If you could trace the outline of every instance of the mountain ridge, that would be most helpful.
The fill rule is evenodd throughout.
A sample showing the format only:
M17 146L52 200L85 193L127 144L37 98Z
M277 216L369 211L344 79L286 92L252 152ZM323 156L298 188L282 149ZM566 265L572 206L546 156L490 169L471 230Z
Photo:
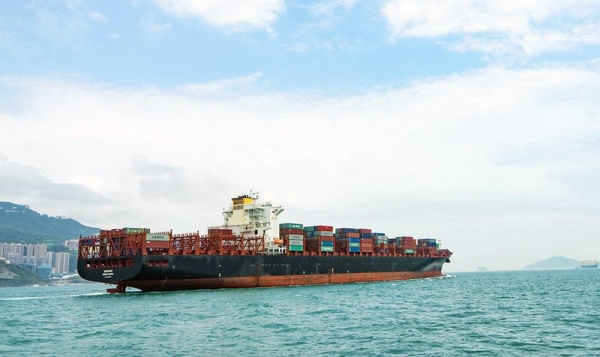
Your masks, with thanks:
M61 245L65 240L79 238L80 235L92 235L98 233L100 229L98 228L86 226L73 219L62 216L51 217L46 214L41 214L33 210L27 205L18 204L6 201L0 201L0 243L12 243L35 244L41 243Z
M580 261L575 259L559 256L555 256L526 266L522 269L527 270L532 270L555 269L570 269L580 267Z

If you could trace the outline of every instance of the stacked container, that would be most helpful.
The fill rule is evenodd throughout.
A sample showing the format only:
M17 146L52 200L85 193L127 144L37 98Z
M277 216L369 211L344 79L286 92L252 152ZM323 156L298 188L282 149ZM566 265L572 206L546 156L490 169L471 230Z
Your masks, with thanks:
M351 228L337 228L336 231L335 238L339 248L338 249L339 252L348 253L360 253L360 234L357 229Z
M397 245L402 249L401 252L405 254L414 254L417 247L417 243L415 239L413 237L403 236L401 237L397 237Z
M373 240L373 244L374 252L381 253L387 253L388 251L388 237L384 234L386 233L372 233L371 236Z
M284 239L286 247L289 252L304 252L304 234L303 225L298 223L283 223L279 225L280 237Z
M373 251L373 247L372 230L370 229L360 228L359 227L358 232L360 235L360 251L363 253L372 253Z
M317 226L308 226L304 228L304 233L307 241L307 245L311 247L315 250L319 252L334 252L334 240L333 227L331 226L319 225Z
M422 239L418 239L418 246L419 248L423 248L423 253L430 255L434 255L438 253L438 248L436 239L430 238L426 238Z

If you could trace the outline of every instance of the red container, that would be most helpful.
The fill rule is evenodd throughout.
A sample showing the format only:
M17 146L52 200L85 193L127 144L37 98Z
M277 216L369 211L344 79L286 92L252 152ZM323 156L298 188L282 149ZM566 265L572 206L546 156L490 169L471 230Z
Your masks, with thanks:
M169 247L169 241L147 241L146 244L146 248L153 249L168 249Z
M359 228L358 231L359 234L371 234L372 232L372 230L371 229Z
M319 242L324 241L330 241L330 242L335 240L333 236L320 236L317 238Z
M209 236L226 237L230 237L234 234L233 233L231 229L214 229L214 228L208 230L208 234Z
M291 234L304 235L304 230L300 229L281 229L280 231L280 235L286 235Z
M334 229L333 226L332 226L318 225L320 226L315 226L315 231L328 231L333 232Z
M361 246L363 244L371 244L373 243L373 239L371 238L361 238L360 241Z

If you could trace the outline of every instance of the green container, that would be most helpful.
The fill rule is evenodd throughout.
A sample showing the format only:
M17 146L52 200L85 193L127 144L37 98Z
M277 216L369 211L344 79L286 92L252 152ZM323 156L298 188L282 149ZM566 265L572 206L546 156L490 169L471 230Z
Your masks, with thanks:
M321 248L321 252L332 252L334 251L334 247L332 247L322 246Z
M280 229L303 229L303 224L297 223L281 223L279 226Z
M309 232L313 232L315 227L311 226L307 227L304 227L304 231Z
M302 245L290 245L289 247L289 251L300 251L300 252L304 250Z
M360 247L360 243L349 243L349 247Z
M126 234L139 233L150 233L150 229L148 228L137 228L125 227L127 228L123 228L123 230Z
M413 254L416 252L412 249L405 249L404 253L405 252L407 254Z

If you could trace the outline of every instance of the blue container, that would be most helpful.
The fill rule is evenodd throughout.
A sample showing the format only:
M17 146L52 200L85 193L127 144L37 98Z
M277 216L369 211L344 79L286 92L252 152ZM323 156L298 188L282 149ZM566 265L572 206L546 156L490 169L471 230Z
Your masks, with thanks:
M360 238L347 238L349 243L360 243Z
M358 229L352 228L337 228L336 231L336 233L358 233Z
M360 236L360 238L371 238L372 236L372 234L368 233L361 233Z
M334 242L332 241L322 241L321 244L321 246L334 246Z
M385 233L372 233L372 235L377 236L385 236Z
M356 253L360 253L360 248L358 247L350 247L348 251L351 252Z

